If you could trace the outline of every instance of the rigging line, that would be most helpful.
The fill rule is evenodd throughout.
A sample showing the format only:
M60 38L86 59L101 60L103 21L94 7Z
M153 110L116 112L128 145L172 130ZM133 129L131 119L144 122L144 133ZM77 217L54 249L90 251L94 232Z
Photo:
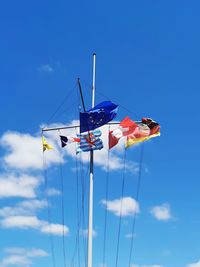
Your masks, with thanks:
M79 226L80 228L80 224L82 229L85 229L85 216L84 201L85 183L85 181L83 169L82 158L82 154L80 154L79 160L79 164L78 169L80 174L81 188L81 207L79 221ZM81 110L81 103L80 103L81 101L84 107L84 111L85 109L83 97L82 90L80 82L80 79L78 79L78 88L77 92L78 106L78 114ZM82 234L82 241L85 264L86 266L86 243L84 239L84 234ZM76 129L76 135L77 133L77 127ZM80 233L79 234L80 236Z
M78 219L77 223L77 227L76 242L73 255L71 262L71 267L74 262L75 258L75 255L78 254L78 250L80 250L80 243L79 239L80 231L81 230L80 227L81 221L83 221L83 225L82 230L86 229L85 228L84 211L80 210L77 213L77 219ZM79 166L78 168L78 163L77 154L76 156L76 168L77 178L78 176L78 170L80 171L80 175L82 175L81 180L83 180L82 186L83 198L82 197L83 204L81 205L84 205L84 195L85 189L84 176L82 168L82 160L79 161ZM84 238L84 232L83 234L83 245L84 251L85 265L86 263L86 244ZM87 173L89 172L89 168L88 166ZM77 199L78 202L78 197ZM78 196L78 194L76 195ZM82 178L83 176L83 179Z
M43 128L41 129L43 133L44 132L51 131L60 130L69 129L80 128L80 125L75 125L71 126L60 127L48 128ZM119 122L110 122L105 125L118 125L121 123ZM135 123L140 123L140 121L135 121Z
M108 211L109 210L105 209L104 227L104 233L103 248L103 266L105 266L105 259L106 243L107 227L107 217ZM109 169L110 155L110 150L108 150L107 165L106 181L106 204L108 200L108 196L109 182L109 175L110 167ZM110 130L110 125L109 127L109 132Z
M62 115L66 113L70 110L71 110L71 107L75 105L77 102L78 101L74 101L74 102L70 104L72 105L62 111L59 115L61 116Z
M92 84L91 84L85 80L81 79L82 83L85 84L86 88L89 90L91 90L92 86Z
M76 187L77 203L77 225L76 238L74 250L71 261L71 266L74 266L75 258L75 257L78 252L79 242L80 226L79 210L78 195L78 176L79 178L78 169L78 162L77 153L76 155L76 160L75 164L76 168Z
M71 266L73 266L75 258L75 256L77 253L79 243L78 240L79 240L80 228L81 221L83 221L82 224L83 231L85 228L85 222L84 215L84 211L80 210L79 212L78 221L78 230L76 236L76 242L73 255L71 262ZM85 186L85 176L86 176L89 172L89 164L85 175L84 177L84 173L83 175L82 164L82 160L80 160L79 163L79 167L78 169L78 164L77 162L77 166L76 171L78 176L78 170L80 171L80 175L82 175L83 179L81 177L81 180L83 180L82 187L83 192L82 205L84 205L84 200ZM84 233L83 234L83 245L84 251L85 265L86 263L86 243ZM77 156L76 154L76 158L77 160ZM78 160L76 161L78 162ZM81 158L81 155L80 156Z
M83 212L82 210L78 211L77 216L78 220L77 223L77 229L76 242L73 255L71 262L71 266L74 262L75 256L77 252L80 248L79 249L80 244L79 240L80 228L81 221L83 220L84 223L82 224L84 225L83 230L85 226L84 213L84 198L85 188L85 184L84 179L85 181L83 170L82 164L82 160L79 161L79 168L78 165L77 153L76 155L76 174L78 178L78 170L80 169L81 178L81 182L83 179L82 185L82 189L83 195L82 200ZM86 263L86 247L84 250L85 261ZM89 172L89 168L88 166L87 173ZM77 199L77 204L78 202L78 198ZM84 239L83 241L83 243L84 243ZM84 244L83 244L83 245L85 248ZM78 192L79 194L79 189ZM78 196L78 194L76 195ZM84 238L84 234L83 237Z
M138 177L138 182L136 194L136 203L138 203L140 190L141 184L142 167L144 151L144 144L143 142L141 146L140 161ZM136 212L135 210L132 224L132 230L131 243L130 247L129 262L128 266L131 267L131 263L133 251L133 244L134 236L133 236L135 231L136 223Z
M127 111L135 116L137 116L135 111L130 111L132 110L128 109L122 105L120 103L119 105L120 107ZM110 100L110 98L104 94L101 93L97 90L96 89L96 93L106 98L108 99L106 100Z
M82 154L80 154L79 161L79 168L81 184L81 203L80 220L81 228L84 229L85 229L85 216L84 201L85 195L84 197L85 187L85 182L83 170L82 158ZM81 102L82 104L85 112L85 107L82 90L80 80L78 77L77 100L78 98L78 114L81 110ZM82 241L83 249L85 264L86 266L86 243L84 237L84 233L82 236ZM77 133L77 127L76 129L76 135Z
M77 234L78 232L77 241L77 245L78 261L78 266L80 267L80 224L81 216L79 208L79 198L78 200L79 192L79 180L78 169L77 154L76 156L76 168L77 172L76 179L76 189L77 205Z
M80 82L80 80L78 77L78 85L80 93L81 100L84 112L86 112L86 110L84 100L82 90Z
M85 229L85 199L86 183L86 177L89 173L89 163L85 174L84 176L84 171L82 157L82 153L80 156L80 169L81 177L82 193L81 199L82 217L82 229ZM86 238L83 234L83 247L84 255L85 265L87 264L86 251ZM89 159L88 160L89 162Z
M43 152L43 171L45 186L46 195L47 207L47 219L49 224L50 230L49 234L48 234L50 242L51 251L52 259L52 266L55 267L56 267L55 254L55 250L54 245L53 238L51 230L51 216L49 200L47 193L48 187L47 168L46 170L46 160L44 154L44 150Z
M123 204L122 201L123 203L124 189L125 180L126 164L126 149L125 147L124 158L124 164L123 173L122 184L121 199L120 210L119 225L118 232L117 247L116 258L116 262L115 266L117 267L118 265L119 248L120 240L121 227L122 215L122 208Z
M73 87L65 97L61 103L58 107L52 114L47 121L47 124L50 123L50 122L55 116L60 109L64 104L67 98L68 99L69 98L76 87L76 85L74 86Z
M66 252L65 235L65 214L64 210L65 212L64 197L64 181L62 165L62 152L60 149L60 169L61 185L61 190L62 194L61 201L61 205L62 213L61 211L62 217L62 243L63 255L64 263L64 267L66 267Z

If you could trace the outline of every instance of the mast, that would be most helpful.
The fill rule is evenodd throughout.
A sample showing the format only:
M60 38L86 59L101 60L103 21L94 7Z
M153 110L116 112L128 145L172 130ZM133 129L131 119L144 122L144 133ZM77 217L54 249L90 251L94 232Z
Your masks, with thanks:
M90 167L89 190L89 203L88 222L88 248L87 263L87 267L92 267L92 244L93 224L93 170L94 154L92 149L90 152ZM95 101L95 87L96 69L96 55L94 52L93 57L93 72L92 91L92 108L94 107Z

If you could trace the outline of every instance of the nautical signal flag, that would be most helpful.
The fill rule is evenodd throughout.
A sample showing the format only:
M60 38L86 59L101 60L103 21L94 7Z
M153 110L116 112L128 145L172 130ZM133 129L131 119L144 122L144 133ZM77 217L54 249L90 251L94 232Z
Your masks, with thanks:
M61 135L60 134L61 146L64 147L69 143L76 142L80 142L80 138L73 137L69 137Z
M127 136L126 147L127 148L137 143L145 141L155 137L160 136L160 125L156 122L149 118L143 118L141 122L141 123L138 124L138 126L133 133Z
M121 121L118 128L109 132L109 149L110 149L116 145L119 141L121 137L130 135L130 134L134 132L138 125L127 116Z
M81 151L85 152L93 150L101 150L103 147L103 143L101 139L99 138L101 135L101 131L99 130L94 130L96 131L91 131L88 133L78 134L77 137L80 138L80 143L78 143L77 148L77 153L81 152Z
M54 148L49 144L48 144L44 136L42 136L42 142L43 148L43 152L47 150L51 150Z
M116 145L119 141L121 137L126 136L127 138L125 147L127 148L137 143L145 141L149 139L160 135L160 125L156 122L149 118L143 118L141 122L137 123L133 121L128 117L127 117L121 121L118 128L114 130L109 132L109 149L110 149Z
M117 111L118 105L115 104L110 101L104 101L97 105L93 108L85 112L80 112L80 133L81 133L93 130L104 125L115 118L117 114Z

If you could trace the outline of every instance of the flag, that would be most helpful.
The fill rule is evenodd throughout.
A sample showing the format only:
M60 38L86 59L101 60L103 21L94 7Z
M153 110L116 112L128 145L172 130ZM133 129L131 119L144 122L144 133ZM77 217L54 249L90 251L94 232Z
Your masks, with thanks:
M68 142L69 143L76 142L80 142L80 138L73 137L69 137L61 135L60 136L61 144L62 148L66 146Z
M109 149L110 149L116 145L119 141L121 137L130 135L130 134L134 132L134 131L137 127L137 124L133 121L127 116L121 121L119 125L116 129L109 132Z
M150 118L142 118L142 123L146 124L150 129L150 135L157 134L161 133L160 132L160 125L156 122L154 121Z
M85 112L80 112L80 133L81 133L93 130L99 127L104 125L115 118L116 117L118 105L115 104L110 101L104 101L97 105L93 108Z
M54 148L49 144L48 144L44 136L42 136L42 142L43 148L43 152L47 150L51 150Z
M81 152L81 151L85 152L93 150L99 150L103 148L103 143L101 139L99 137L101 136L101 132L100 130L96 130L88 133L85 133L77 135L78 138L80 138L80 143L78 143L77 149L77 153Z
M149 118L142 118L141 124L140 122L138 125L138 126L133 133L127 136L126 147L127 148L137 143L146 141L154 137L160 136L160 125L156 122Z
M60 136L61 144L62 147L65 147L67 145L68 139L66 136Z

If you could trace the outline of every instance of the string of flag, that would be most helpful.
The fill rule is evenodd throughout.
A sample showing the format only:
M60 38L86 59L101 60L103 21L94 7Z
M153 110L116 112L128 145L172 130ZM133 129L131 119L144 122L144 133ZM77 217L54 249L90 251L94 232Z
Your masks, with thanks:
M100 150L104 147L103 142L100 138L102 134L99 128L104 125L116 118L117 115L118 105L113 103L110 101L103 101L97 105L93 108L88 110L85 112L80 112L80 133L75 136L68 136L60 135L61 147L63 148L72 143L77 143L77 147L76 152L86 152L94 150ZM108 136L108 145L109 149L111 149L118 144L121 138L125 136L125 147L128 148L138 143L143 142L155 137L160 136L160 125L155 121L150 118L142 118L140 122L136 122L131 120L127 115L119 124L114 130L109 131ZM54 149L46 140L44 136L42 136L43 151Z

